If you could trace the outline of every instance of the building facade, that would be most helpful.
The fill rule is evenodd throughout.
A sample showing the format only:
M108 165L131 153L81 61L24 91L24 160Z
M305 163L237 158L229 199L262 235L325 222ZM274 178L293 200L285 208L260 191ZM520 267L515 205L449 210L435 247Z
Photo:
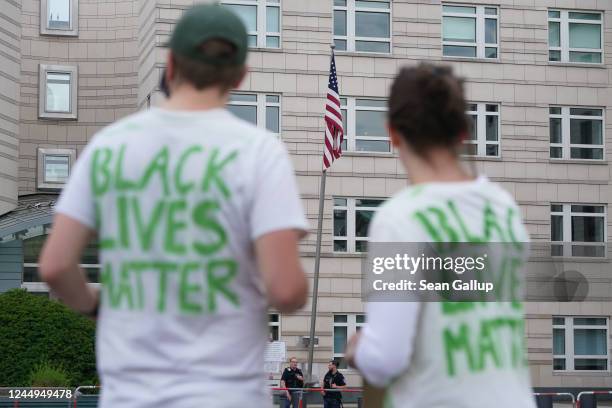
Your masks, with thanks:
M609 162L612 128L605 120L612 107L612 5L609 0L369 0L223 0L244 19L250 34L249 74L239 91L233 93L229 108L238 115L279 135L291 154L312 231L301 247L304 264L312 281L319 186L322 165L323 115L329 70L330 44L336 44L336 60L346 133L345 155L327 172L314 372L323 376L329 358L342 358L346 341L365 321L360 282L362 255L366 248L368 223L380 203L406 186L406 176L384 132L385 98L397 69L423 60L451 65L464 79L473 127L466 144L466 163L500 184L517 199L533 242L553 243L554 255L607 265L608 207L612 199ZM164 46L174 24L192 0L0 0L0 215L0 291L16 286L44 294L46 289L36 278L37 257L50 224L53 205L74 161L97 130L129 114L158 103L162 98L157 85L167 56ZM529 363L535 387L579 388L612 387L610 364L610 302L527 303L527 343ZM286 342L289 353L305 361L311 303L294 315L270 314L271 335ZM95 282L99 267L94 243L82 262ZM346 368L350 384L359 384L358 376Z

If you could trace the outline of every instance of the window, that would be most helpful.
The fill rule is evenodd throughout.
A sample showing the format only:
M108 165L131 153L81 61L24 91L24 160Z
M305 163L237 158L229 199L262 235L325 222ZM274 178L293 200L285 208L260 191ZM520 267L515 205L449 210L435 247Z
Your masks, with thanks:
M378 206L382 204L385 200L377 199L334 198L333 221L333 229L334 233L333 242L334 251L339 252L363 252L367 251L368 230L371 221Z
M40 13L40 33L46 35L78 36L78 0L41 0L40 5L41 6Z
M67 181L70 174L71 168L76 159L76 154L75 150L69 149L48 149L38 148L38 155L37 184L39 189L60 189Z
M245 24L248 34L248 47L271 48L280 48L281 44L280 40L281 36L281 17L280 0L228 0L222 2L239 16Z
M46 65L41 64L39 71L40 78L39 89L39 118L64 119L77 119L77 66L68 66Z
M608 317L553 317L553 369L559 371L608 371L608 361L609 355L607 342L608 336Z
M362 1L358 0L334 0L333 17L333 26L334 42L338 51L348 51L382 53L391 53L391 2L387 0Z
M603 108L567 107L550 107L549 125L550 129L550 157L554 159L571 159L594 160L603 160L604 150L603 145L604 141L603 134L604 130L603 113Z
M471 58L483 58L494 59L498 58L499 37L498 26L498 8L490 6L476 6L450 5L442 5L443 20L442 22L443 56Z
M268 313L269 321L268 319L269 335L269 340L272 341L278 341L280 338L280 315L277 313L270 313L269 315Z
M280 134L280 96L267 94L232 93L227 107L228 110L238 117L255 125L276 134Z
M560 62L593 63L602 63L603 45L602 14L597 12L569 11L565 10L549 10L548 15L549 45L549 61Z
M23 283L28 284L41 282L38 273L38 260L47 235L41 235L30 238L23 239L24 266L23 275ZM89 281L93 283L99 283L100 266L98 258L98 243L94 241L85 248L80 265L85 272ZM30 287L37 287L37 285L30 285Z
M551 204L551 255L556 256L595 257L605 257L606 230L606 220L605 207L601 205L579 204Z
M390 142L385 125L386 119L387 106L385 100L354 98L340 98L343 120L343 126L345 133L342 147L343 151L376 152L390 152Z
M500 157L500 131L499 108L499 104L479 103L469 103L467 114L470 121L470 131L464 143L465 145L464 154L468 156L475 156Z
M365 314L340 314L338 315L334 315L333 328L333 356L334 360L339 362L338 368L347 368L347 364L344 360L345 349L348 341L354 334L358 332L365 323Z

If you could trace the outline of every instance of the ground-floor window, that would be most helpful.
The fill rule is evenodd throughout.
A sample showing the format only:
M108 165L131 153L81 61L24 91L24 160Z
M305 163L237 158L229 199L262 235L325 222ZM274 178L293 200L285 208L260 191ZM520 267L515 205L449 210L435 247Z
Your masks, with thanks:
M345 351L348 341L354 334L358 332L365 323L365 314L335 314L333 322L333 359L339 362L338 368L347 368L347 365L344 359Z
M609 371L608 325L608 317L596 317L588 316L566 317L553 317L553 370L558 371Z
M269 313L268 316L269 338L270 341L279 341L280 337L280 314L276 313Z
M27 284L41 282L38 271L38 261L47 235L40 235L31 238L23 239L23 244L24 266L23 273L23 281L27 288L29 287L34 288L38 286L34 285ZM86 274L89 281L93 283L99 283L100 267L98 252L98 242L92 241L85 249L80 265Z

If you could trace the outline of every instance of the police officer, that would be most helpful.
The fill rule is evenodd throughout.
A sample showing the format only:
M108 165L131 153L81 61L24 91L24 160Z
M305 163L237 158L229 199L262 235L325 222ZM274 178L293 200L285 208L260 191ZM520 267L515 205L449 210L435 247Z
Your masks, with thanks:
M292 357L290 360L290 366L284 369L281 379L281 388L303 388L304 382L303 372L297 367L298 362L296 358ZM283 403L283 408L288 408L292 405L294 408L298 407L302 391L295 390L287 391Z
M328 365L329 370L324 377L324 390L332 389L337 390L347 388L343 374L338 371L337 366L337 361L331 360ZM338 408L342 407L342 395L340 391L322 391L324 403L324 408Z

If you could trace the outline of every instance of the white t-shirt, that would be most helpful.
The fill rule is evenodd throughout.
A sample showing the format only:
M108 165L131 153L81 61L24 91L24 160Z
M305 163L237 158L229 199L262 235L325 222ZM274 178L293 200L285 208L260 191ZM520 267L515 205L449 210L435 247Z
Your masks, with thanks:
M371 384L387 388L385 407L404 408L420 407L495 408L535 408L526 361L527 357L524 342L524 314L521 302L460 303L418 302L416 297L414 302L371 302L367 304L367 321L355 354L356 365ZM428 183L406 188L385 203L376 214L370 227L369 237L371 242L472 242L479 240L486 243L509 242L517 244L519 257L525 259L529 237L521 221L520 211L513 198L503 189L482 176L473 181L450 183Z
M85 149L78 161L55 210L97 230L100 247L102 295L97 335L97 357L102 386L101 408L211 407L271 406L271 399L266 386L263 357L268 335L266 311L267 303L254 255L253 241L271 231L287 229L308 230L289 156L282 143L273 136L235 117L224 109L194 112L153 109L130 116L102 130Z

